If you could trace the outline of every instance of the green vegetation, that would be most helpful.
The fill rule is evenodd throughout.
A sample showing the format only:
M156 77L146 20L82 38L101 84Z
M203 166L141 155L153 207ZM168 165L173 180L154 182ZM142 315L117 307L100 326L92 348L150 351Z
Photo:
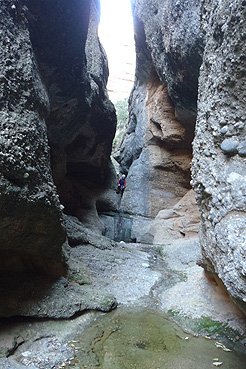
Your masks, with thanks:
M193 332L202 336L208 336L213 338L225 340L228 343L232 344L232 342L240 341L243 337L241 333L237 330L233 329L226 323L222 323L218 321L212 320L211 318L203 316L200 318L192 319L187 316L183 315L182 312L170 309L167 312L168 317L175 321L177 323L193 331Z
M117 145L119 145L121 141L126 130L127 123L128 119L128 99L126 98L123 100L118 101L115 103L115 107L117 116L117 123L116 134L113 143L113 149L116 149L117 151Z
M162 258L164 256L163 251L163 247L161 246L157 246L156 245L155 250Z
M103 300L100 302L100 306L103 310L104 311L108 311L112 310L116 308L118 304L114 297L115 296L107 295L109 296L105 296Z
M175 317L179 315L180 314L179 311L176 311L171 309L167 311L167 315L170 317Z
M168 255L166 251L165 250L165 244L162 245L154 246L154 249L164 261L168 258Z
M213 320L207 317L202 316L197 322L197 324L196 329L198 333L214 335L215 334L220 334L228 336L233 336L236 334L235 333L227 324L216 321Z

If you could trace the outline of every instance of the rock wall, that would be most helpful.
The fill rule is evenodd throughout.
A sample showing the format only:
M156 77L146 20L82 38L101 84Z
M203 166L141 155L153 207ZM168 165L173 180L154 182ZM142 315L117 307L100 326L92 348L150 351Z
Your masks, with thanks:
M56 268L60 269L62 257L61 247L65 240L65 233L61 225L60 218L61 214L59 201L52 177L50 166L46 121L49 111L49 97L40 75L31 42L26 18L27 10L21 2L6 1L1 3L0 15L1 27L0 51L1 79L1 103L0 182L0 248L1 258L0 267L1 271L8 270L37 269L54 273Z
M191 144L193 138L196 113L197 89L197 79L202 58L203 42L200 31L199 8L196 1L170 1L162 2L157 0L147 1L132 1L135 32L136 52L136 82L130 100L130 116L128 129L121 149L120 162L122 171L128 173L127 186L121 205L123 211L149 217L155 217L161 209L173 207L186 193L190 188L190 176Z
M161 245L166 244L178 239L190 238L197 237L200 223L200 214L196 203L195 194L191 188L182 198L179 202L178 202L171 208L160 210L156 217L149 225L145 233L142 233L141 242L146 243L151 243L155 245Z
M181 0L183 1L169 0L165 1L155 0L148 1L142 0L136 0L132 2L133 8L135 28L135 35L137 50L137 74L140 81L150 72L149 68L152 62L160 80L167 84L170 97L174 104L175 110L175 114L180 122L193 130L196 117L197 87L197 81L202 58L203 46L203 42L200 29L199 8L199 3L195 0ZM146 52L149 54L148 62L145 61ZM144 42L148 48L145 53L144 50Z
M194 135L194 128L196 123L195 137L193 148L193 177L192 184L195 191L201 215L200 239L203 255L201 263L206 269L215 273L220 278L234 300L245 313L246 296L245 227L246 192L245 173L245 61L245 1L241 0L217 2L212 0L194 1L158 1L132 0L137 58L136 69L136 80L129 104L130 117L128 128L121 150L121 170L128 173L127 186L120 209L131 214L135 213L147 217L156 217L155 221L143 232L142 241L157 243L170 236L181 237L183 220L176 218L177 207L180 213L192 214L185 204L188 197L183 197L189 189L189 163L192 154L191 145ZM190 218L191 231L197 229L197 217L194 212L194 219ZM197 91L199 74L199 96Z
M131 102L132 106L130 113L130 124L125 139L124 148L121 153L121 164L123 171L127 171L129 163L131 163L128 174L127 183L127 187L121 203L121 209L129 213L136 214L148 217L155 217L161 208L172 207L185 194L190 187L190 163L191 159L190 144L187 140L185 128L179 123L174 114L174 110L171 103L166 86L157 79L148 81L147 85L137 86L133 93ZM133 129L134 121L136 126Z
M223 282L235 302L246 312L246 261L245 257L246 237L246 195L245 158L246 154L245 123L246 81L245 77L246 65L245 61L246 15L246 2L241 0L229 1L220 1L206 0L202 2L201 17L206 39L206 44L199 82L198 118L194 143L193 176L193 186L197 194L197 199L202 216L201 220L200 239L203 255L202 265L208 270L216 273Z
M0 58L1 129L0 156L0 271L39 271L60 275L63 271L63 255L62 246L67 238L61 222L61 206L67 214L75 215L83 221L85 211L90 224L93 213L97 218L97 208L111 208L115 202L103 193L110 185L111 177L114 173L109 159L116 121L114 108L108 99L105 89L108 73L106 57L97 37L97 28L99 13L99 1L78 1L68 2L64 0L46 1L6 0L0 4L1 39Z
M51 149L51 162L53 176L65 213L78 217L85 224L101 231L102 226L97 215L97 200L100 208L102 202L106 206L106 201L100 200L106 188L110 188L111 184L112 166L109 161L112 142L115 132L116 116L113 104L109 101L106 90L108 71L106 56L97 36L97 31L100 10L99 1L81 1L69 2L62 0L54 2L44 1L37 2L29 1L29 8L31 15L29 20L31 37L41 74L50 97L50 113L47 120L48 136ZM111 193L111 199L108 208L115 207L114 193Z

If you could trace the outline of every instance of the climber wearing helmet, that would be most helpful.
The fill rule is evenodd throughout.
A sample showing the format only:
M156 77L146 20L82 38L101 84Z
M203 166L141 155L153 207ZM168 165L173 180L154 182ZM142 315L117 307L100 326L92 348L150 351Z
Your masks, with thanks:
M117 193L121 193L123 195L124 190L126 185L126 181L124 173L118 181L118 186Z

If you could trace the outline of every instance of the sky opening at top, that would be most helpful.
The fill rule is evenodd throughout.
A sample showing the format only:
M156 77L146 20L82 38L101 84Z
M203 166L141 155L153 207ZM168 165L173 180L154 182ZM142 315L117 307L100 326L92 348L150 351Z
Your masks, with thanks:
M108 58L110 76L107 86L110 98L114 102L121 100L129 96L134 81L135 65L135 51L133 29L133 23L131 9L130 0L101 0L101 18L99 28L99 36Z

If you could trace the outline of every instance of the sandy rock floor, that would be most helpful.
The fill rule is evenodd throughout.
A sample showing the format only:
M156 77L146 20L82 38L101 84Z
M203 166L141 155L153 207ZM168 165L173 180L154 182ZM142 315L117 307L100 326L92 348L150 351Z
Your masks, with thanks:
M87 268L86 272L90 277L91 283L90 287L102 293L115 295L119 307L143 307L157 310L165 313L184 328L197 334L213 336L226 341L231 341L235 348L242 351L246 345L246 318L210 276L206 276L202 268L196 265L200 252L197 238L185 240L180 240L156 246L150 245L118 243L114 248L102 250L91 245L77 246L72 249L72 258L82 262ZM0 359L0 365L1 369L37 368L48 369L61 367L74 358L76 343L72 343L77 334L81 333L90 322L103 313L90 311L66 320L45 320L25 319L19 320L13 319L7 322L1 321L0 348L2 355Z

